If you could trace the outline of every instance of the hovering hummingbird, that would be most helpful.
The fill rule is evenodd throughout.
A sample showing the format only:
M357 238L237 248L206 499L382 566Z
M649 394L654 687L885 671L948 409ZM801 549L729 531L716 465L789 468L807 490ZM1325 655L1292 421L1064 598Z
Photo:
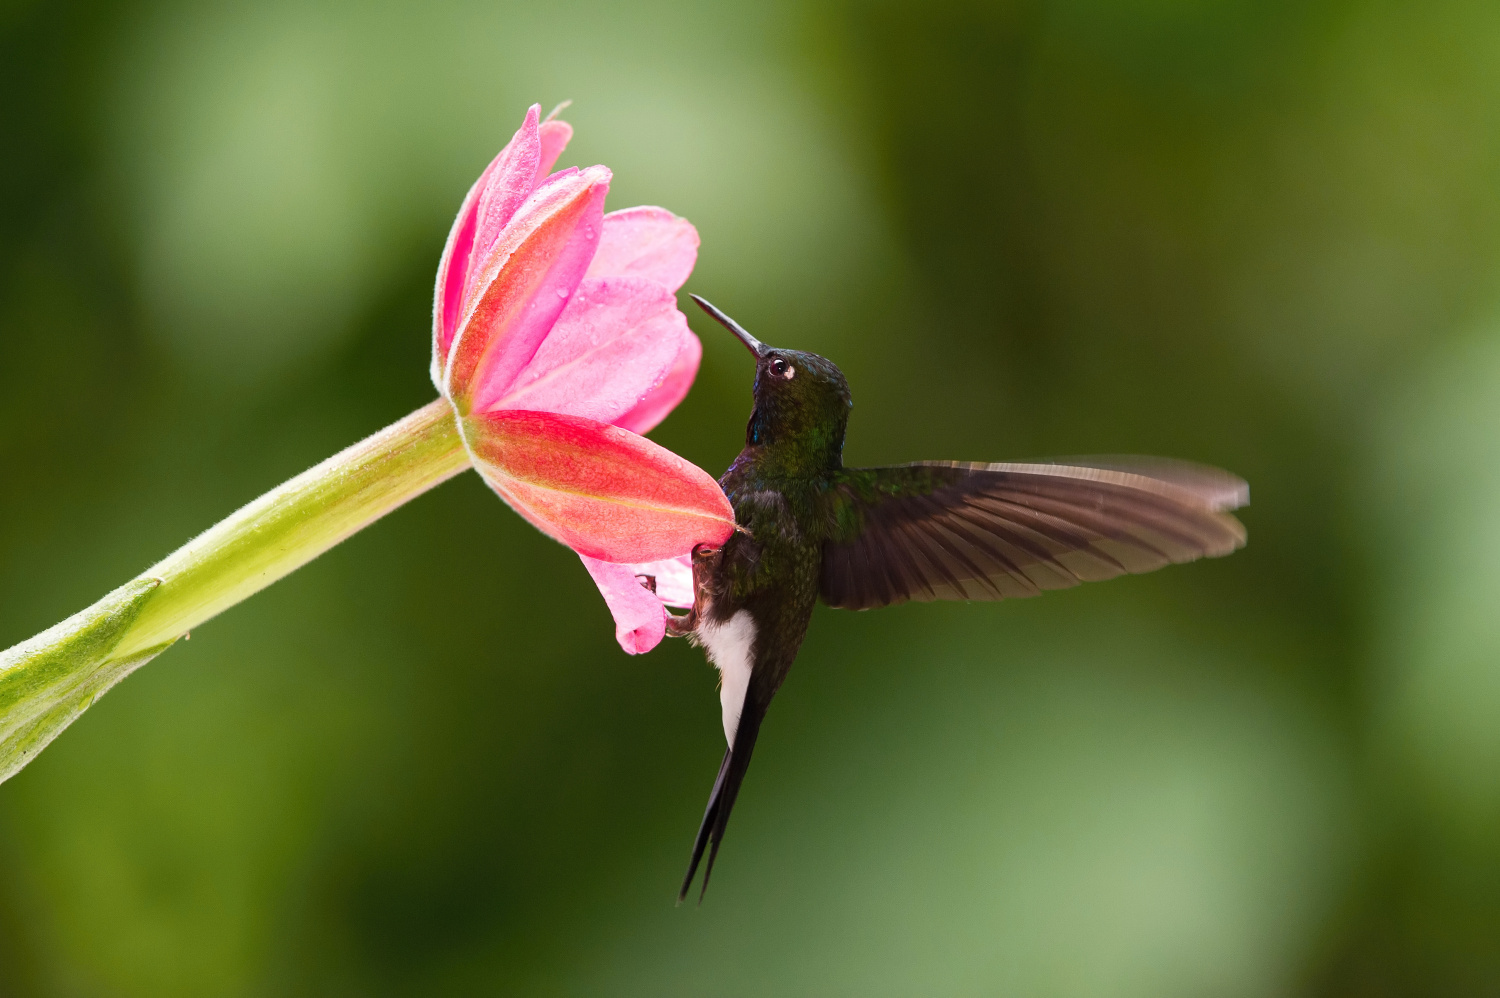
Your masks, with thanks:
M1248 504L1247 483L1218 469L1156 458L1091 458L1072 463L991 464L931 462L872 468L844 468L841 454L852 401L847 381L835 363L815 354L766 346L705 299L692 295L699 306L741 340L755 357L754 402L743 449L719 482L734 508L738 530L719 548L701 546L693 552L694 605L688 614L669 618L668 635L689 637L719 670L723 726L728 744L695 841L678 902L684 900L706 850L701 902L767 709L793 664L819 597L832 607L860 610L912 600L1001 600L1230 553L1245 544L1245 529L1228 511Z

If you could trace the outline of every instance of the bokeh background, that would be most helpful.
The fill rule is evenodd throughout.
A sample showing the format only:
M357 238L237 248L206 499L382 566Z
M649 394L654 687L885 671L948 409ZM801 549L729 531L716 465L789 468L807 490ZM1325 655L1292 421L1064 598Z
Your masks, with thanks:
M613 166L612 207L660 202L697 222L704 248L689 289L710 296L767 341L834 357L855 386L851 463L1127 452L1183 456L1232 468L1253 483L1249 548L1231 558L1007 604L913 605L858 615L822 609L767 726L704 907L672 903L723 744L713 671L681 643L629 659L578 560L527 527L469 475L441 487L209 625L115 690L0 792L0 995L588 995L1422 996L1500 994L1500 7L1489 0L1128 0L419 3L0 1L0 646L18 641L92 601L246 500L426 401L431 276L461 194L532 103L573 99L571 163ZM707 351L697 388L655 437L717 474L741 443L751 370L742 349L692 311Z

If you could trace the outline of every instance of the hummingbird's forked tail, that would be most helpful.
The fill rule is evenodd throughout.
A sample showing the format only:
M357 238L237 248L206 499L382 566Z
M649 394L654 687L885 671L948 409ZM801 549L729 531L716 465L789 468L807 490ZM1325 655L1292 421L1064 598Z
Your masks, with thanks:
M688 869L679 892L677 903L681 904L685 899L708 844L711 832L714 827L723 787L730 765L733 754L733 750L727 748L711 792L710 798L696 837ZM705 875L703 892L706 892L706 886L713 864L712 854ZM700 893L699 904L704 894Z
M699 903L703 900L728 820L750 762L764 710L751 710L752 698L747 696L735 737L734 746L725 752L694 845L690 863L679 893L678 905L685 899L706 850L708 854L700 890Z

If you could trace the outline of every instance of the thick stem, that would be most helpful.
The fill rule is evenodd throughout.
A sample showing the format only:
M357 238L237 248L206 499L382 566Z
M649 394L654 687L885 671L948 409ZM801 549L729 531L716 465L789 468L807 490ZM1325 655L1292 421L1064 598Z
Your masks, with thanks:
M398 506L470 467L450 403L441 398L339 453L252 502L183 546L140 576L160 581L110 656L119 660L170 641L283 577Z
M0 653L0 783L18 771L107 690L192 628L292 571L386 513L470 466L450 403L440 399L295 478L228 517L143 574L58 625Z

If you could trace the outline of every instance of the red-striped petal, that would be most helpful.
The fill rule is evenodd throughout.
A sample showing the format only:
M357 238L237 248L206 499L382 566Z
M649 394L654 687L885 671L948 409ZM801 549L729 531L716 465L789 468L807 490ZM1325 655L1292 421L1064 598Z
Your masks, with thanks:
M596 166L581 172L567 170L553 176L522 205L484 261L476 259L471 284L478 290L466 297L467 309L449 358L445 389L460 413L483 408L504 394L536 352L582 278L597 245L603 203L611 176L607 168Z
M473 415L462 420L465 439L477 469L494 490L533 525L583 555L609 562L645 562L680 556L699 544L722 544L734 531L733 509L712 475L635 433L586 418L534 411L507 410Z

